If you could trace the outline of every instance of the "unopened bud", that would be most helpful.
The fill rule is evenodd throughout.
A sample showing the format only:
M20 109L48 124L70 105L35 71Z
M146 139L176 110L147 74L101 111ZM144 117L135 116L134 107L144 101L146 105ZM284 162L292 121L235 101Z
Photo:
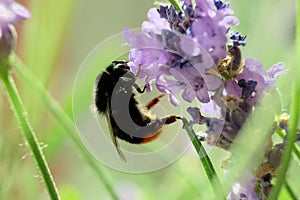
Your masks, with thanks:
M2 32L0 32L0 76L4 76L8 73L10 66L8 63L9 62L9 58L15 47L16 42L17 38L17 34L15 29L13 25L9 25L5 28L7 29L2 29Z
M6 29L2 30L2 32L0 35L0 61L2 64L6 64L9 57L13 50L15 46L17 37L17 33L14 26L12 25L8 25Z

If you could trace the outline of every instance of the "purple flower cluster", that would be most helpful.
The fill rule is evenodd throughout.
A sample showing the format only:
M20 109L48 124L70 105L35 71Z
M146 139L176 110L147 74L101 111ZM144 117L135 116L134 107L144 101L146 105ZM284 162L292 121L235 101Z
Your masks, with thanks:
M245 95L243 94L242 93L242 88L238 83L242 80L255 81L257 84L255 88L255 95L251 96L253 98L247 98L246 100L250 106L254 106L255 104L263 95L265 93L270 89L276 87L278 78L286 74L288 70L283 70L285 64L281 62L272 66L267 72L259 61L249 58L245 60L245 64L243 68L243 72L239 74L235 77L235 80L227 80L225 86L227 94L231 94L239 97Z
M151 91L150 83L154 81L159 91L169 94L169 98L173 105L178 105L178 99L174 96L182 91L182 97L186 102L191 102L196 98L203 103L210 102L209 91L215 91L222 86L222 81L220 77L206 72L210 69L216 66L227 54L226 46L227 42L226 34L229 29L229 25L236 25L239 23L238 19L231 15L234 13L228 8L229 4L225 4L220 1L202 0L197 0L195 5L192 5L191 1L181 1L182 8L179 12L174 6L162 6L150 9L148 13L148 17L149 21L145 21L142 25L142 33L135 33L131 30L125 29L123 33L126 40L127 44L133 47L130 53L130 61L129 65L132 71L137 74L138 78L145 79L148 91Z
M174 6L162 6L150 9L148 13L148 20L142 24L142 32L136 33L125 28L123 34L128 45L132 47L128 64L137 77L146 81L147 90L151 92L151 82L155 83L158 90L169 95L170 102L174 105L178 105L180 101L174 96L181 93L182 99L190 103L197 99L201 104L205 114L201 114L199 107L190 107L186 110L192 117L190 124L191 129L194 125L207 125L206 136L198 139L204 140L210 145L216 145L228 151L253 110L265 94L276 87L278 79L288 72L284 68L284 63L279 63L266 70L260 62L251 58L243 59L240 47L244 47L246 37L235 31L229 33L230 25L236 25L240 22L233 15L233 11L229 9L229 3L224 3L219 0L195 0L195 6L191 0L182 0L180 11ZM259 199L253 189L258 180L251 174L234 186L227 199ZM272 146L266 154L269 166L275 165L278 160L276 156L283 148L283 143L280 147ZM263 193L267 196L271 183L271 179L266 179ZM268 174L261 174L267 177Z
M204 112L212 117L204 117L200 112L199 108L189 108L188 111L192 117L191 125L198 124L207 124L207 136L206 141L210 144L216 144L225 149L229 149L257 102L271 89L276 87L277 79L288 72L283 70L284 64L278 63L266 71L260 62L250 58L243 60L240 46L245 46L246 37L234 31L227 36L229 25L238 25L238 19L233 16L233 12L229 8L229 3L224 3L219 0L196 0L194 6L190 0L181 1L181 10L177 10L175 6L161 6L157 9L153 8L148 11L148 20L142 24L142 32L138 33L125 29L123 33L128 45L133 47L130 53L130 60L128 65L138 78L145 79L147 90L151 92L151 82L155 82L157 89L161 92L168 94L170 102L177 106L179 102L175 95L181 93L182 99L190 103L196 98L202 105Z
M128 45L133 47L130 53L130 60L128 65L138 78L145 79L147 90L151 91L151 82L154 81L158 90L169 95L170 102L177 106L179 102L175 95L181 93L182 99L191 103L195 98L202 103L204 112L214 117L203 117L198 108L191 108L187 111L194 117L190 124L206 124L208 128L206 141L210 144L216 144L225 149L229 148L260 98L268 91L276 86L277 79L288 71L283 70L284 64L278 63L266 71L260 62L250 58L243 60L239 46L245 46L246 37L234 31L228 36L231 41L227 41L226 35L229 29L229 25L238 25L238 19L233 16L233 11L229 9L229 3L224 3L219 0L196 0L194 6L190 0L181 1L181 10L177 10L175 6L162 6L150 9L148 13L148 20L142 24L142 32L136 33L126 28L123 33Z
M264 94L276 86L277 80L279 77L287 73L287 70L283 70L284 65L283 63L279 63L273 66L267 71L264 68L261 63L253 59L246 59L245 64L243 67L243 72L239 74L233 79L229 79L225 82L225 86L218 89L211 98L214 100L209 103L215 106L204 105L204 110L208 113L214 116L218 116L218 118L211 118L202 116L199 108L189 108L188 111L194 120L190 121L192 125L197 124L206 124L208 128L206 140L209 144L213 145L215 144L220 147L228 150L234 140L237 136L240 130L253 110L253 108ZM214 114L216 108L220 111L219 116ZM213 106L215 109L210 110ZM203 120L204 117L207 120Z

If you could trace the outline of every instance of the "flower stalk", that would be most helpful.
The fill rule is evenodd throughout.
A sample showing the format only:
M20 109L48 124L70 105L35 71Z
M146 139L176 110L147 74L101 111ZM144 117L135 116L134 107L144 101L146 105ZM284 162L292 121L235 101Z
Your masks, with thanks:
M291 117L289 123L289 129L287 137L286 144L282 157L281 162L279 168L279 172L276 183L271 192L269 198L271 200L276 200L280 192L281 188L285 181L285 177L292 157L291 153L293 149L297 134L297 127L299 119L300 103L300 99L298 98L300 93L300 87L296 85L294 86L293 95L291 109Z
M32 89L36 91L36 92L40 98L48 108L53 115L57 120L64 128L68 134L68 135L72 140L83 155L88 164L95 172L108 191L112 199L117 200L118 196L117 195L105 174L105 173L100 167L98 163L88 151L85 147L81 142L78 136L76 128L73 121L70 118L46 89L40 81L35 78L17 55L13 55L13 59L14 66L17 71L20 75L28 84Z
M286 143L286 147L283 153L281 164L279 167L279 172L276 183L271 192L269 199L272 200L276 200L280 192L281 188L284 183L287 171L289 167L290 161L292 156L291 155L292 150L295 149L294 144L295 141L297 136L297 126L299 121L300 103L300 83L297 78L294 78L291 107L289 126ZM296 22L296 53L297 63L299 66L300 60L299 56L300 54L300 46L299 48L300 40L300 28L299 24L300 20L300 13L298 12L297 11ZM293 73L298 74L299 72L298 68L294 68L295 72ZM299 9L299 5L300 1L298 0L297 2L297 6Z
M206 174L211 184L213 189L216 190L216 198L219 199L225 199L225 198L222 187L212 163L201 142L196 135L193 129L190 129L190 125L188 121L184 118L182 120L184 125L183 126L183 127L186 131L187 132L189 137L192 142L195 149L196 150L202 164L204 168Z
M1 78L4 84L11 105L14 113L20 125L20 128L23 133L25 139L29 146L38 167L40 171L46 187L48 191L49 196L51 200L59 200L60 198L58 191L52 176L48 165L44 155L38 141L36 136L29 122L28 118L27 113L23 105L15 84L11 75L8 71L7 73L1 73ZM4 66L0 66L1 69ZM10 67L5 67L8 68Z
M293 88L292 102L291 105L291 113L290 115L291 117L289 121L289 127L286 141L286 145L284 150L279 168L279 172L276 183L273 189L272 190L269 198L272 200L278 199L277 198L280 192L281 188L285 181L285 177L288 170L289 166L292 156L292 151L294 147L294 142L296 141L297 133L297 127L299 119L300 109L300 87L298 83L296 82Z
M293 151L295 156L298 160L300 163L300 149L298 145L296 144L294 144L293 147ZM282 139L284 139L286 132L285 134L283 130L279 131L278 129L276 132L278 136Z

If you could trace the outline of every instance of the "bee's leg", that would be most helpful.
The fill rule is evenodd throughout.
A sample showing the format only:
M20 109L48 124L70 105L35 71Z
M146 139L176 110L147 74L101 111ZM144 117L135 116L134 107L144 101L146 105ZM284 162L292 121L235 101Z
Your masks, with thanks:
M166 116L166 117L159 119L162 120L164 121L164 124L171 124L175 122L179 119L183 119L179 116L171 115L170 116Z
M160 119L162 120L166 123L163 124L170 124L176 121L178 120L176 119L182 119L182 117L173 115L169 115L171 116L167 116L163 118ZM151 100L146 106L146 107L149 111L151 108L159 103L160 99L161 98L167 94L162 94L157 97Z
M147 85L144 86L142 90L135 82L133 86L135 88L137 92L141 94L142 93L144 93L147 87Z
M161 94L161 95L153 99L149 102L148 103L146 106L146 107L149 111L151 108L159 103L161 97L162 98L164 95L165 97L165 94Z
M154 106L159 103L159 99L165 95L166 94L163 94L153 99L148 103L146 107L147 109L148 110L152 108ZM144 93L147 87L147 85L144 86L142 90L135 82L133 86L135 88L137 92L141 94Z

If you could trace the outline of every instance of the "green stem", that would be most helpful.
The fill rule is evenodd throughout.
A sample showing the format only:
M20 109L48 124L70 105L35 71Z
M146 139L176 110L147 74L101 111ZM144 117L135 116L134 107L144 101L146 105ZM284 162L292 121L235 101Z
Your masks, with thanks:
M300 150L298 145L296 144L293 145L293 150L294 154L300 163ZM281 130L283 131L276 131L277 135L278 135L282 138L280 139L283 139L285 135L285 131Z
M177 0L169 0L170 3L174 6L175 6L175 7L177 10L178 11L182 10L181 9L181 8Z
M184 118L182 120L184 125L183 127L186 131L187 132L189 137L192 142L194 147L197 152L199 157L202 164L214 191L216 191L216 195L217 199L225 199L225 198L222 187L215 170L212 163L203 146L201 142L197 137L193 129L190 129L188 121Z
M282 186L285 180L285 176L287 172L290 163L291 157L291 153L294 146L294 143L296 139L297 128L298 120L299 122L299 118L300 102L298 97L297 99L297 94L300 94L300 88L296 84L293 91L293 95L291 109L291 117L289 123L289 127L285 148L281 159L281 163L279 167L279 172L276 183L271 192L269 199L271 200L275 200L277 199L280 192Z
M56 101L49 93L40 81L37 80L28 69L16 55L14 55L14 65L19 74L21 75L32 89L35 90L44 103L49 109L54 116L60 123L65 129L69 136L73 141L83 155L89 165L95 172L110 194L111 198L117 200L118 197L113 188L109 182L104 172L101 170L97 160L94 159L94 158L82 144L73 121L70 118L64 111Z
M291 152L294 146L294 143L296 138L298 121L299 121L300 103L300 82L299 82L297 77L295 77L293 81L293 89L291 106L290 115L291 117L289 121L289 126L286 143L284 151L281 159L281 163L279 167L279 173L277 179L276 184L273 188L270 195L270 200L275 200L278 196L281 188L285 180L285 176L288 169L291 157ZM293 73L298 74L299 74L298 65L299 67L300 61L300 24L299 26L300 20L300 12L297 12L296 21L296 54L297 64L295 68ZM298 0L297 3L297 8L299 8L300 0Z
M60 198L56 186L54 182L47 163L44 155L39 145L39 143L34 132L33 131L29 123L27 113L22 103L21 99L19 95L13 79L10 73L6 73L5 75L1 76L7 92L13 110L20 125L20 127L24 135L25 139L29 146L31 150L39 169L41 173L50 197L53 200L59 200Z

